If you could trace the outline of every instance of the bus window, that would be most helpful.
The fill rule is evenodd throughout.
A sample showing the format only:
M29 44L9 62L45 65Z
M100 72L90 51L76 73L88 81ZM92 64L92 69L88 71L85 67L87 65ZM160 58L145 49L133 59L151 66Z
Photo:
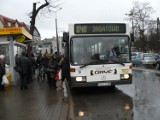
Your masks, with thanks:
M128 50L129 46L128 48L129 44L128 41L124 39L120 39L122 40L119 40L120 46L121 50L120 48L121 52L121 53L126 54L124 53L129 53L129 48Z
M121 36L115 37L115 36L113 37L104 36L100 37L75 37L71 39L71 52L72 60L71 60L73 64L86 64L91 61L94 59L92 58L96 58L100 60L108 60L113 58L112 55L109 55L109 52L112 48L112 51L114 51L113 55L114 55L115 60L118 60L122 62L128 62L130 61L129 58L129 38L124 36L120 37ZM81 60L84 62L77 62Z

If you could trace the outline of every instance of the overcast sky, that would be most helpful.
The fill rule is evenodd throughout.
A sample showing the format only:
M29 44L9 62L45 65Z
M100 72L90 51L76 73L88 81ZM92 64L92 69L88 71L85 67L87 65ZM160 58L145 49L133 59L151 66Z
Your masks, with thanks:
M125 13L129 13L129 12L133 6L133 1L136 1L134 0L58 0L62 3L61 5L62 9L57 12L58 28L58 32L60 36L62 33L62 31L66 31L69 23L82 22L90 22L90 21L94 22L111 21L115 22L120 21L125 21L126 15L125 17ZM42 4L46 0L0 0L0 14L13 19L16 19L21 22L25 22L26 24L30 24L30 19L28 15L32 10L33 4L33 2L38 2L40 1L42 3L37 4L37 7ZM56 35L55 34L55 16L53 12L53 16L48 18L43 17L41 18L37 18L36 21L36 26L38 29L41 35L42 39L47 38L51 38ZM159 18L160 16L160 9L159 4L160 6L160 0L137 0L141 3L148 2L154 10L155 12L152 17L152 18L156 20L158 16Z

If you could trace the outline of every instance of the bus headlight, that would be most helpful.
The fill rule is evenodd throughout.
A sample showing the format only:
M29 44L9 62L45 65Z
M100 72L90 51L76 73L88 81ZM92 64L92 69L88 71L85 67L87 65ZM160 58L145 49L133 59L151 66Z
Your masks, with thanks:
M121 74L120 77L122 79L129 79L129 74Z
M86 81L86 77L82 76L80 77L76 77L76 80L77 82L81 82Z
M130 111L130 105L128 104L124 104L124 110L128 111L129 109Z

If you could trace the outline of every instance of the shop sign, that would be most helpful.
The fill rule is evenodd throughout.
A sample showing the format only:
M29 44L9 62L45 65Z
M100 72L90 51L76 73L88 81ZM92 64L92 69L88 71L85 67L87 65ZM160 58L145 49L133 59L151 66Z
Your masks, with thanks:
M10 28L1 28L0 31L0 35L4 35L13 34L21 34L22 32L21 28L19 27L14 27Z
M25 36L23 35L17 35L16 37L16 41L20 43L24 42L25 38Z

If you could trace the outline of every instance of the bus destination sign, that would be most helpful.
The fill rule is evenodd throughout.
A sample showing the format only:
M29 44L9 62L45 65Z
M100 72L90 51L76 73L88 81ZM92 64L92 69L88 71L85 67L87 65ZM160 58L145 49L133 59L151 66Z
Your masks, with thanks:
M105 34L110 33L108 34L113 33L126 33L126 25L121 23L122 24L114 23L108 23L104 24L75 24L74 27L74 33L77 34Z

